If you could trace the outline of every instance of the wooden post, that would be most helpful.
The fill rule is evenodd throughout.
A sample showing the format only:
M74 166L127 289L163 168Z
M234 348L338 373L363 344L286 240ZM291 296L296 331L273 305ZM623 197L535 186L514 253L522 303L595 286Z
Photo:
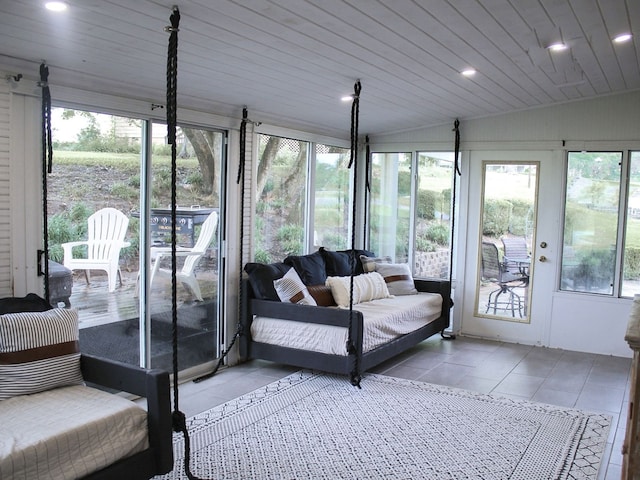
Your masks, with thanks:
M640 373L640 295L635 295L628 322L625 339L633 351L633 356L631 376L631 386L625 438L622 450L623 456L622 480L640 480L640 419L639 415L640 397L638 377Z

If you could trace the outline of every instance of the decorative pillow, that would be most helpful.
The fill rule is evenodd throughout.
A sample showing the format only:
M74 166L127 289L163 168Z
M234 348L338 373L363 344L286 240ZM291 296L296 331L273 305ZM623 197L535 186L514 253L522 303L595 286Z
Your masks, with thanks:
M375 272L358 275L353 277L353 304L356 304L382 298L389 298L390 296L386 283L380 274ZM337 305L341 307L349 307L350 301L350 276L342 276L338 277L327 277L326 284L330 287L334 299Z
M360 260L362 264L364 273L368 273L376 271L376 263L385 263L389 264L394 262L390 256L378 257L369 257L365 255L360 255Z
M283 277L291 267L282 263L262 264L264 263L247 263L244 268L249 277L249 282L257 299L265 300L280 301L279 297L273 285L274 280L278 279Z
M297 304L310 305L317 305L315 301L298 275L295 269L291 268L283 277L274 281L274 287L279 297L282 302L289 302Z
M283 263L294 268L305 285L309 285L324 284L327 275L325 265L325 260L319 252L315 252L311 254L299 256L289 256L284 259Z
M307 287L309 294L313 297L316 302L318 306L336 306L336 303L333 297L330 287L323 285L311 285Z
M76 310L56 308L47 311L15 313L0 315L0 401L18 395L31 394L61 386L83 384L83 380L80 368L80 354L78 342L78 318Z
M352 272L351 260L355 258L355 274L358 275L365 273L362 264L359 260L361 255L373 257L373 253L366 250L353 250L333 251L327 250L323 247L320 247L319 251L324 258L326 265L326 276L350 276Z
M415 287L410 269L408 264L392 264L378 263L376 266L376 271L383 277L386 284L391 295L408 295L417 294L418 292Z

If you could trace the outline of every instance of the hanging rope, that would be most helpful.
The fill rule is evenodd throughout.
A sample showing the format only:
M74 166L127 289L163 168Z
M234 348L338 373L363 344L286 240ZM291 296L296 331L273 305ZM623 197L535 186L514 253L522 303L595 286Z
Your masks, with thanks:
M349 328L347 348L348 354L354 357L354 366L351 375L351 384L360 388L361 379L360 370L360 357L357 353L352 337L353 311L353 296L355 269L356 265L355 250L356 235L355 233L357 208L357 167L358 145L359 99L361 88L361 84L359 80L354 85L353 100L351 114L351 154L348 168L353 167L353 176L354 180L352 210L351 247L351 273L350 277Z
M40 265L44 256L44 266L40 268L38 274L44 273L44 295L47 302L50 302L49 274L48 255L49 251L48 230L48 201L47 174L52 172L53 151L52 144L51 109L51 97L48 82L49 69L43 62L40 66L40 80L39 84L42 90L41 114L42 118L42 190L43 194L42 198L43 204L43 251L38 251L38 262Z
M171 146L171 210L172 228L171 233L172 283L172 338L173 388L174 410L172 414L173 431L184 434L184 468L188 479L198 480L190 471L190 443L185 414L179 410L178 371L178 336L177 291L176 265L177 261L176 249L177 241L176 227L177 223L176 213L177 157L176 133L177 121L177 52L180 15L178 7L174 6L170 18L171 26L165 27L165 31L170 32L167 61L167 100L166 104L168 137L168 142Z
M368 212L368 200L370 193L370 165L371 155L370 148L369 137L367 134L365 137L365 143L366 147L365 152L365 170L364 174L365 180L365 187L363 207L364 208L363 217L363 237L364 245L367 245L367 240L368 230L367 226Z
M239 272L237 326L236 331L231 341L225 350L221 354L219 359L213 371L194 380L195 384L214 376L222 365L225 358L233 347L237 339L243 333L243 329L241 319L242 313L242 303L244 295L242 276L243 259L244 217L242 217L240 223L239 240ZM243 116L240 128L240 154L236 184L241 185L240 211L242 216L244 214L245 180L246 144L246 130L248 121L248 114L246 106L243 110Z
M459 127L460 123L457 118L454 122L454 126L453 131L455 132L454 145L454 167L453 176L452 197L451 222L451 238L450 251L449 274L449 283L452 284L453 276L454 239L455 229L456 207L456 200L457 180L456 175L461 177L461 172L459 163L460 143L460 134ZM447 339L455 339L455 335L445 335L443 330L441 333L442 338ZM450 299L450 307L454 306L453 303Z

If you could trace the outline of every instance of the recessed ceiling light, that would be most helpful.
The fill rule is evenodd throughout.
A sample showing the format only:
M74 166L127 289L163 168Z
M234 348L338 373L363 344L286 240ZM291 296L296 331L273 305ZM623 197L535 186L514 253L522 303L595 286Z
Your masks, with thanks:
M476 71L476 70L472 68L468 68L460 72L463 76L469 77L475 75Z
M615 37L613 40L616 43L623 43L629 41L632 37L632 35L627 33L623 34L621 34Z
M50 1L45 3L45 8L51 11L56 12L61 12L67 10L68 7L67 4L61 1Z
M568 47L565 43L559 42L547 46L549 47L546 48L552 51L562 51L567 49Z

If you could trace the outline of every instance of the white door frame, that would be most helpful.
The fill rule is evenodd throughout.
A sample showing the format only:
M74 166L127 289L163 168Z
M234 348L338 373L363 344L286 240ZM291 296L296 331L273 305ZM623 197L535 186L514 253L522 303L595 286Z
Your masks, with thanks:
M468 203L466 241L464 256L466 260L463 300L460 333L465 335L517 343L536 345L548 345L552 306L552 298L557 276L558 255L561 250L561 208L563 163L561 154L546 150L538 151L470 151L469 174ZM532 261L535 269L531 289L531 300L530 323L522 323L475 316L476 283L478 276L479 264L478 259L482 202L483 161L514 162L538 162L538 188L535 245L532 245ZM548 259L542 263L539 259L542 254ZM547 245L543 250L539 245L544 241Z

